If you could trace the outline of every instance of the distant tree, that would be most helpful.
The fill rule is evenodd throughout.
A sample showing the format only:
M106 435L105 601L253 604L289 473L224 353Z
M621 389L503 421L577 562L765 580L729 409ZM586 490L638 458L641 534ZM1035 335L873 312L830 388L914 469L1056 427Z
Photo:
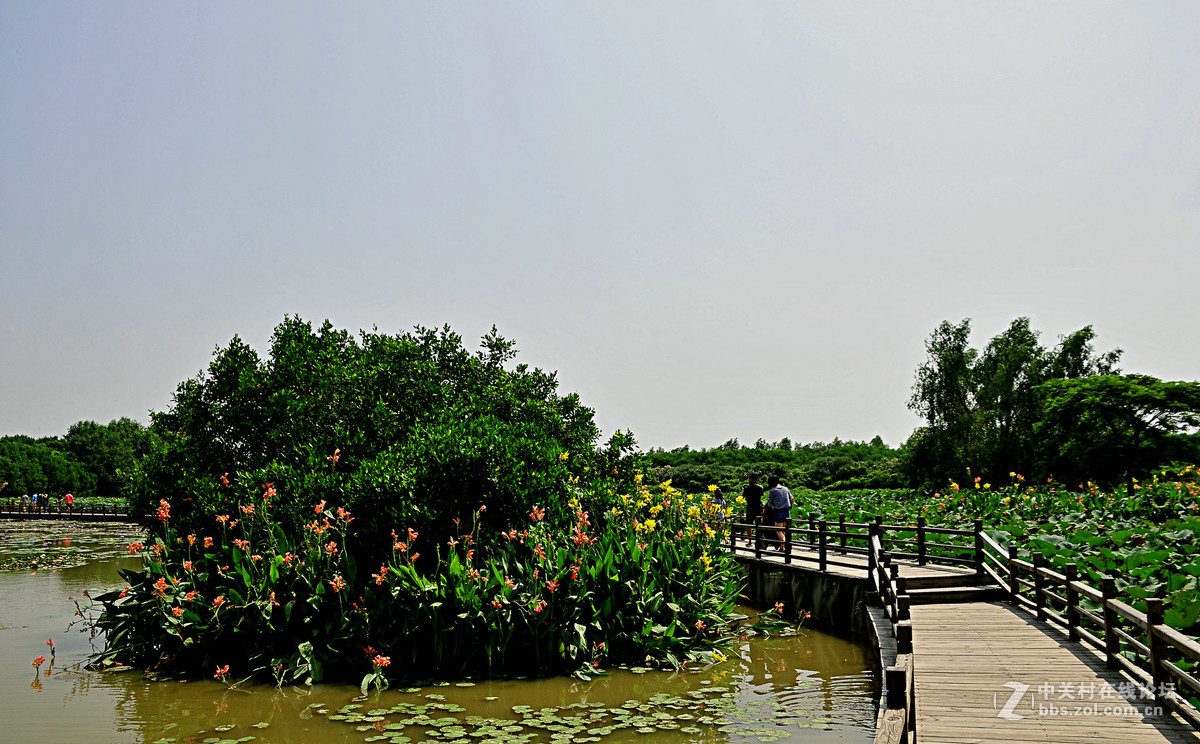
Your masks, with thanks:
M925 419L926 425L907 440L904 462L913 484L937 486L948 480L976 475L995 480L1015 471L1030 474L1043 459L1040 453L1041 443L1034 430L1043 417L1044 393L1040 386L1048 380L1080 378L1114 372L1120 349L1097 355L1093 347L1094 332L1090 326L1062 338L1053 350L1046 350L1027 318L1016 318L1005 331L991 339L980 353L969 345L970 321L940 323L926 343L927 359L917 368L909 407Z
M718 450L727 451L737 451L743 448L735 437L728 440L717 448Z
M765 450L772 449L771 445L765 439L760 437L755 441L754 448L758 450Z
M54 438L36 440L30 437L18 435L0 438L0 480L9 482L8 490L12 494L45 493L57 496L69 492L81 495L89 495L94 492L95 481L88 471L68 452L64 452Z
M789 437L783 437L777 445L777 449L780 449L786 451L792 451L792 443Z
M1200 424L1200 383L1164 381L1147 375L1127 374L1051 380L1040 386L1046 398L1044 419L1037 427L1037 434L1048 442L1045 466L1055 477L1068 483L1090 479L1110 487L1123 481L1132 495L1134 478L1144 475L1181 454L1188 458L1196 456L1194 438L1182 436L1193 433Z
M150 448L150 434L140 423L128 418L121 418L104 425L91 421L81 421L71 426L62 440L63 448L74 456L95 478L95 495L110 498L121 497L122 475L130 473L140 458L146 455Z

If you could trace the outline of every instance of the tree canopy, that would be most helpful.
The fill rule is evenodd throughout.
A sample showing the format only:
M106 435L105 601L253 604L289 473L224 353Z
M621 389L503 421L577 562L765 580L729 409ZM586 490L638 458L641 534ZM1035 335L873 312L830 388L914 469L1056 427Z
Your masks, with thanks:
M365 331L357 337L326 322L319 327L289 316L275 330L265 359L237 337L217 353L206 371L178 386L171 409L151 416L158 443L143 462L133 485L133 500L142 513L152 513L159 498L170 496L178 524L211 530L213 515L231 514L248 493L263 494L270 483L276 498L272 511L292 533L312 518L314 502L349 509L355 514L354 537L365 553L384 553L391 548L390 530L404 527L436 534L457 534L453 520L470 520L482 506L485 525L501 529L538 503L549 508L548 518L567 517L570 497L599 498L632 481L632 436L618 433L601 449L592 411L575 394L559 395L556 374L515 363L516 347L492 330L473 354L448 327L393 334Z

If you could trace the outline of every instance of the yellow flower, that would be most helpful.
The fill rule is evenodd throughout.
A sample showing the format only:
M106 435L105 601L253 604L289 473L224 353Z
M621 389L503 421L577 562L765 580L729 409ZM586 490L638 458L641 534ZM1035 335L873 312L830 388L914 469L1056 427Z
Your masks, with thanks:
M563 452L557 457L561 461L566 461L569 457L569 452Z
M708 490L711 494L712 493L716 491L718 487L719 486L714 485L710 485L708 486Z
M647 532L653 532L655 528L656 524L655 519L647 519L643 524Z
M649 510L649 512L652 516L656 516L662 511L663 507L661 504L656 504L658 505L652 506Z

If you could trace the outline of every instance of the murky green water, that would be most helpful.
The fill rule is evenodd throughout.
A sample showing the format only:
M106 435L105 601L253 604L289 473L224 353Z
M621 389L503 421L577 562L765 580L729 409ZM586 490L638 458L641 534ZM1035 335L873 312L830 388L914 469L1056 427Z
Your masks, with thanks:
M117 569L138 566L138 561L119 557L127 540L113 525L45 523L0 523L0 562L30 555L72 555L66 559L39 559L40 570L0 570L0 739L8 744L59 742L234 742L441 742L648 742L867 742L872 738L877 690L870 651L858 644L807 627L798 638L756 639L741 644L724 664L677 673L613 670L613 676L584 682L570 678L495 681L389 690L364 700L355 687L325 685L309 688L257 686L230 691L216 681L148 682L135 672L100 674L73 669L92 649L87 633L67 629L75 612L69 597L118 585ZM55 665L35 677L32 659L48 654L47 639L55 641Z

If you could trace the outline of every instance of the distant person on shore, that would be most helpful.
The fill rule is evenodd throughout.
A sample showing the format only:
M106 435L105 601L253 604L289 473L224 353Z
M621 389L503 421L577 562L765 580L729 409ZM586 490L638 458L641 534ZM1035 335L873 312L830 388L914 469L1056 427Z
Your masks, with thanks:
M72 513L73 511L74 497L72 493L67 493L64 498L67 512Z
M21 505L20 509L22 512L26 512L30 511L30 497L28 493L22 495L21 500Z
M758 473L750 473L748 477L748 483L743 489L742 496L745 502L746 510L746 520L747 524L753 524L756 518L764 517L762 499L764 489L762 485L757 482L759 477ZM749 526L746 531L747 538L753 533Z
M768 519L772 521L775 526L781 529L776 532L781 551L785 542L785 534L783 530L790 515L794 500L789 489L781 484L779 477L774 475L769 477L768 482L769 490L766 508Z
M39 494L35 492L32 496L32 506L31 513L36 513L38 510L38 502Z

